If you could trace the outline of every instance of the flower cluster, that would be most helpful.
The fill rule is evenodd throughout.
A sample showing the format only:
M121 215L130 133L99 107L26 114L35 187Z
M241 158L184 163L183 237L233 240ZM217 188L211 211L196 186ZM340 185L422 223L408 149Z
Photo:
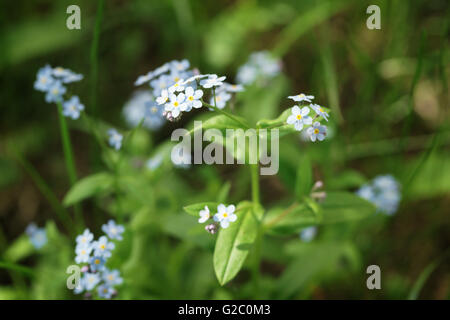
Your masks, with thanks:
M223 204L219 204L217 208L217 213L212 217L208 206L205 206L204 209L199 211L200 218L198 220L199 223L204 223L211 218L217 223L213 223L206 225L205 229L212 234L215 234L218 230L218 224L224 229L229 227L230 222L233 222L237 220L237 217L235 213L235 206L233 205L226 206Z
M378 210L389 215L391 215L396 212L401 198L400 187L399 183L390 175L382 175L376 177L372 182L364 185L357 191L357 195L371 202L376 206Z
M83 273L78 285L74 290L74 293L78 294L86 291L86 296L90 296L92 291L97 287L98 296L102 298L110 299L117 293L113 286L120 285L123 281L118 270L109 270L105 265L107 261L111 256L116 244L110 240L122 240L122 234L124 231L124 227L116 224L112 219L108 223L102 226L102 231L108 236L101 236L98 240L94 241L94 235L87 229L80 235L76 239L76 244L75 254L76 252L75 263L83 265L81 269Z
M123 114L126 121L130 127L134 127L138 126L141 121L143 121L142 126L148 129L153 131L159 129L165 123L165 119L163 115L164 108L156 103L155 98L152 93L146 90L137 90L133 95L130 100L126 103L123 110Z
M39 91L46 93L45 99L47 103L61 103L63 108L62 112L64 116L74 119L78 119L82 110L84 110L84 106L80 101L78 96L73 96L69 99L65 101L64 96L68 89L62 84L66 84L79 81L83 79L83 75L75 73L69 69L65 69L61 67L53 68L49 65L46 65L38 71L36 80L34 84L34 88Z
M32 223L27 226L25 233L29 236L30 241L35 248L38 249L42 248L47 242L47 238L46 231L44 228L38 228L35 223Z
M277 59L271 56L271 54L267 51L259 51L251 54L248 61L238 69L237 73L236 78L237 83L241 84L248 85L254 82L258 79L266 80L274 77L280 73L281 69L281 62Z
M295 130L300 131L302 130L304 126L309 126L306 131L311 141L315 142L316 140L323 141L327 134L327 127L323 125L318 121L313 121L320 117L327 121L329 116L327 112L324 111L323 107L316 104L311 103L315 96L310 95L306 95L302 93L294 96L289 96L288 98L298 102L300 106L294 105L291 110L291 115L287 119L288 124L294 125ZM315 113L314 118L309 117L310 107ZM310 106L306 106L307 103Z
M223 109L231 98L231 93L239 92L245 89L240 85L235 85L224 82L225 76L219 76L215 74L200 74L198 70L194 69L190 69L190 62L185 59L180 61L175 60L167 63L150 72L145 75L141 76L136 80L135 85L141 85L148 82L152 90L152 94L157 98L152 110L159 115L159 114L171 121L175 121L179 119L182 113L201 108L204 104L203 100L205 92L209 93L209 104L218 108Z

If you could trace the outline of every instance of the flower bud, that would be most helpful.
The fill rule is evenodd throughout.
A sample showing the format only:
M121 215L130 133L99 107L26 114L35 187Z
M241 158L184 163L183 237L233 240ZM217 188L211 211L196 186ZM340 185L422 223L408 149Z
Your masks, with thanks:
M211 234L213 234L217 233L218 229L218 228L217 224L213 223L211 224L209 224L205 226L205 230Z

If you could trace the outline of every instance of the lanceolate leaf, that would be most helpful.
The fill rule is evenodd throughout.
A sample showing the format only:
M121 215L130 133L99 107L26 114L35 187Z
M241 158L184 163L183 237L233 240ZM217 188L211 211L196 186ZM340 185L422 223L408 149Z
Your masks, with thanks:
M213 261L216 275L220 284L223 285L233 279L240 270L257 235L259 220L263 213L262 209L254 210L252 202L243 202L238 205L236 212L237 220L231 224L227 229L221 229L216 242Z
M63 203L66 207L77 203L85 199L106 191L112 188L114 180L114 177L110 174L106 172L102 172L86 177L78 181L69 191L65 197Z

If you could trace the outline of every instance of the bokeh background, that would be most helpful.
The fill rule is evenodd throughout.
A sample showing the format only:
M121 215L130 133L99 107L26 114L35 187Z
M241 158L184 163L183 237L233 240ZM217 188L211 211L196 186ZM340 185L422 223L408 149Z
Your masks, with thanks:
M297 136L285 142L279 176L261 178L262 203L267 206L289 197L292 192L292 171L299 153L308 150L314 160L315 178L324 180L326 188L355 190L361 182L389 172L401 182L404 192L399 211L391 217L381 217L319 229L318 240L293 258L294 246L282 254L280 248L285 244L278 238L267 238L263 245L263 288L258 293L243 285L247 276L245 270L230 284L223 288L218 285L213 272L210 252L200 253L197 244L175 227L164 237L155 232L145 245L153 262L142 265L151 269L142 283L135 285L120 298L286 298L329 299L406 299L417 281L423 279L418 297L426 299L448 299L450 295L450 218L449 43L449 3L445 0L339 1L259 0L225 1L175 0L171 1L105 0L101 22L95 29L99 1L1 1L0 8L0 259L23 233L30 221L43 225L54 218L53 208L39 186L38 174L61 200L69 188L63 157L55 107L45 103L42 94L33 89L36 72L42 65L63 66L83 74L86 78L72 87L81 98L90 113L118 127L126 127L121 110L134 91L135 78L171 60L186 58L203 72L222 74L233 80L238 69L253 51L268 50L279 56L283 64L283 76L263 90L272 93L257 102L269 100L272 106L268 114L274 117L290 105L285 96L306 91L332 110L334 136L321 146L305 146ZM218 192L225 180L231 184L230 200L249 196L245 178L238 167L195 168L175 173L179 182L194 193L208 197ZM0 270L0 298L75 298L60 283L47 286L51 278L30 278L4 265ZM82 177L100 170L102 164L95 141L76 122L70 122L78 175ZM85 219L92 230L98 230L109 214L91 201L83 205ZM145 143L154 147L169 137L174 128L187 125L194 115L145 136ZM40 272L57 263L34 252L19 259L22 266ZM365 268L371 264L380 265L382 272L382 290L367 290ZM81 30L67 30L66 25L66 7L77 3L81 9ZM366 9L371 3L381 7L381 30L368 30ZM173 205L179 212L184 204L193 202L188 195L176 195ZM193 258L199 274L183 275ZM330 254L345 251L330 263ZM162 242L156 253L151 244ZM258 103L249 113L258 115Z

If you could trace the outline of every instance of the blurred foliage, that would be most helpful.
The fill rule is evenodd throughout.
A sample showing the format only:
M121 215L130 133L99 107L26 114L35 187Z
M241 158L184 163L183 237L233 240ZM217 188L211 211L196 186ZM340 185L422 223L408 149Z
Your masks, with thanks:
M110 216L127 225L124 241L117 246L110 263L121 271L125 281L119 289L119 299L202 299L261 298L284 299L368 298L403 299L407 298L446 299L450 298L450 260L442 258L450 243L450 208L449 53L449 4L447 0L313 1L283 0L202 1L198 0L105 0L97 57L91 53L98 1L14 1L0 3L0 115L0 299L49 299L76 298L65 286L67 266L73 263L74 238L57 219L61 211L73 209L61 206L81 201L85 220L90 229L99 234L101 226ZM314 181L323 180L329 197L325 203L354 197L351 192L378 174L391 173L403 184L403 200L396 216L371 215L365 219L320 226L318 236L309 244L298 239L298 231L317 222L312 206L297 208L289 219L277 224L261 245L260 282L252 282L254 253L251 249L241 271L234 280L222 287L214 276L213 257L215 238L206 233L193 217L183 212L185 206L206 201L234 203L250 198L250 176L242 166L193 166L190 170L174 169L168 162L155 172L140 173L130 160L142 162L158 152L169 153L171 145L166 141L175 127L188 127L203 115L194 113L153 133L140 129L126 148L129 159L119 170L119 176L110 176L94 140L79 123L70 122L78 172L85 186L70 191L58 131L56 109L44 102L41 94L32 89L36 71L46 63L63 66L84 74L86 78L74 87L89 111L92 100L96 102L96 113L104 122L123 127L122 108L134 90L133 83L137 77L169 60L186 58L203 72L224 74L233 80L237 66L245 62L250 52L269 49L283 60L283 73L264 87L251 87L236 99L242 106L238 113L253 124L264 118L275 118L289 106L286 95L302 91L312 93L331 110L333 121L328 124L333 133L321 144L304 143L297 134L284 137L280 142L280 170L277 176L261 177L261 202L268 210L266 219L288 207L293 199L304 197ZM22 232L31 220L46 227L49 243L38 253ZM378 264L382 271L382 291L366 289L366 266ZM66 9L72 3L81 7L82 30L71 30L65 28ZM382 30L367 30L366 9L371 3L381 6ZM341 214L362 214L357 206ZM304 163L310 164L307 172L297 170Z

